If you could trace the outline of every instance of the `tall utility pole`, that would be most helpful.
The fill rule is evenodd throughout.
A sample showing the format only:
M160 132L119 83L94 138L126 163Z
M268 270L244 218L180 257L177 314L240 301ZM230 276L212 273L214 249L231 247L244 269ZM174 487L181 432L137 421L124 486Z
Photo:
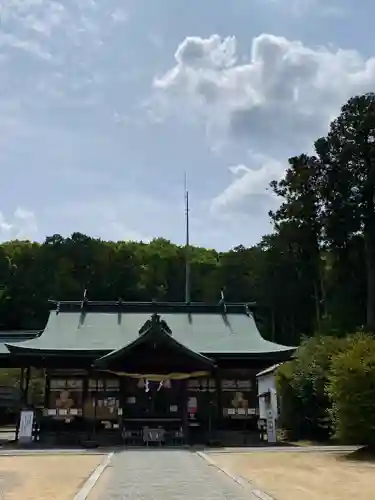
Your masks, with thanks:
M184 192L185 190L185 214L186 222L185 220L186 230L186 234L185 255L185 303L190 303L190 245L189 222L189 195L187 185L187 176L185 172Z

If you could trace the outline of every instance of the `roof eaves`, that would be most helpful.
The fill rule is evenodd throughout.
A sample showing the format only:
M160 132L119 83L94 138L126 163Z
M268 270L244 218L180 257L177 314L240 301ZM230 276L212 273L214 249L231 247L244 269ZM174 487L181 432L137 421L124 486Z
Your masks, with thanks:
M10 338L14 337L16 339L20 337L30 337L34 338L40 336L43 331L44 330L0 330L0 339L3 338Z
M16 344L6 343L3 345L9 350L9 354L29 356L53 357L60 356L76 356L92 358L98 358L103 357L103 353L108 351L105 350L91 349L78 349L74 348L70 349L51 349L41 348L33 346L28 346Z
M281 363L277 363L277 364L271 366L262 371L257 374L256 373L256 377L261 377L267 375L273 374L281 365Z

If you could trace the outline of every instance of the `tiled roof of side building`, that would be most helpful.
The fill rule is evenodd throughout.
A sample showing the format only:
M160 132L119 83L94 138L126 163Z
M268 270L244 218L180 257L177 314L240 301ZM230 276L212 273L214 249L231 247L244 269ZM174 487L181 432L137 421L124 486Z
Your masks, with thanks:
M261 355L293 352L294 348L267 341L260 335L252 313L246 304L216 304L154 303L99 302L86 301L82 302L54 302L45 330L40 337L16 344L9 342L9 349L13 351L25 350L56 351L92 351L109 352L122 348L137 338L140 329L156 311L167 324L176 340L193 351L203 354L232 354Z
M273 374L280 368L281 364L279 363L277 363L265 369L258 373L257 374L256 376L259 378Z

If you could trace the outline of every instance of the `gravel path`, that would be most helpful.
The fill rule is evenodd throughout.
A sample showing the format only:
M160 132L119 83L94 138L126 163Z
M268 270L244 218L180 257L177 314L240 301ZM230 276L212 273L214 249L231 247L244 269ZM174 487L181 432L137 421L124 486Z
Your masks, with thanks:
M254 496L217 469L209 464L195 453L188 450L127 450L115 454L110 466L90 497L90 500L200 500L256 500Z

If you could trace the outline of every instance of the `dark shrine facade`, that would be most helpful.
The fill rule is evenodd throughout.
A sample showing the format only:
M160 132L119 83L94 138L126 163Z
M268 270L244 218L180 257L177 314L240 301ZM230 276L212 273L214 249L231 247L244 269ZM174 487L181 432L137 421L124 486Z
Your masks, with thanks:
M256 388L255 370L234 368L206 374L194 373L188 378L180 379L140 376L136 378L109 374L71 370L48 370L46 376L46 389L44 406L40 411L40 439L58 439L69 440L95 439L101 442L123 442L130 445L138 445L153 441L159 441L166 444L186 444L205 443L218 439L218 431L233 430L256 433L258 412Z
M239 444L254 440L258 435L258 420L259 416L256 380L257 373L271 365L289 358L294 349L266 341L261 337L249 308L243 304L225 305L153 303L86 302L53 302L45 330L33 338L20 342L8 342L4 344L8 352L7 356L2 356L3 362L22 368L23 404L34 412L35 439L41 442L52 442L57 445L83 443L141 445L173 445L218 443ZM30 388L30 374L35 369L44 375L44 395L42 404L31 406Z

